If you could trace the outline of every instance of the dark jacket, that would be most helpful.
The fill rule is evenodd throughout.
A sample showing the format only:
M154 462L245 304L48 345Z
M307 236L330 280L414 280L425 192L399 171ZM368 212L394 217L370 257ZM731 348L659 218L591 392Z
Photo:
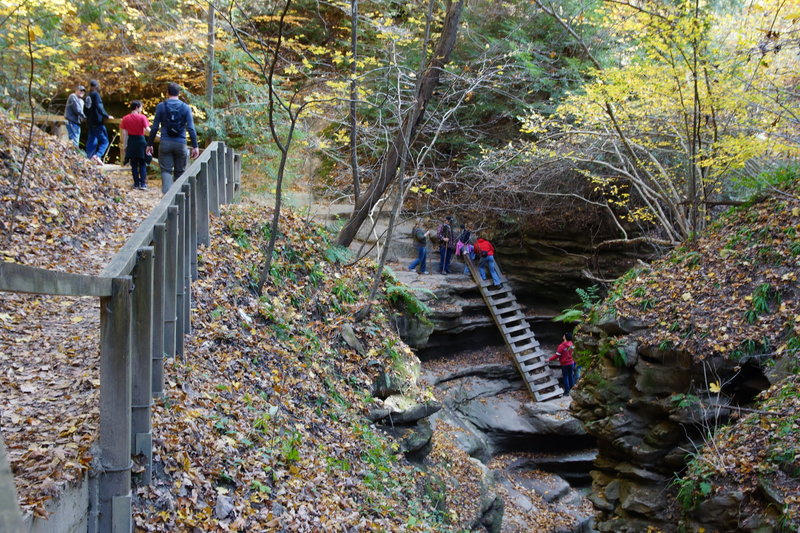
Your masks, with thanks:
M87 119L88 126L97 126L102 125L105 119L109 118L109 115L104 108L101 96L98 91L91 91L87 97L91 99L92 104L88 109L84 109Z
M170 141L186 143L186 131L188 130L190 137L192 147L198 148L197 136L193 120L191 109L186 103L176 99L167 99L157 105L153 122L148 141L148 145L152 146L155 140L159 128L163 126L161 134L161 139ZM167 129L172 124L179 124L178 132L168 132Z

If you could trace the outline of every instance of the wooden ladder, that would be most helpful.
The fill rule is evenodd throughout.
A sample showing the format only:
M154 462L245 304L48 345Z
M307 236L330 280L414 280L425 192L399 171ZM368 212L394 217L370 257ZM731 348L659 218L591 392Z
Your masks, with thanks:
M563 391L548 365L548 354L540 347L520 306L495 260L495 267L502 284L501 289L489 289L494 284L486 267L487 280L482 280L477 265L465 255L462 257L479 289L483 298L491 313L495 322L512 354L516 366L535 401L545 401L560 397Z

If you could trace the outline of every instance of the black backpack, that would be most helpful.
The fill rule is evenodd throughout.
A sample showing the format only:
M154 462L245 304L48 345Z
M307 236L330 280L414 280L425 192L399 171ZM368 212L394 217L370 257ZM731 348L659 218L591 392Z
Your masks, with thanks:
M177 105L170 105L171 102L167 101L164 105L165 110L163 123L164 127L164 133L169 137L180 137L185 134L186 122L186 114L184 111L185 104L181 102L177 102Z

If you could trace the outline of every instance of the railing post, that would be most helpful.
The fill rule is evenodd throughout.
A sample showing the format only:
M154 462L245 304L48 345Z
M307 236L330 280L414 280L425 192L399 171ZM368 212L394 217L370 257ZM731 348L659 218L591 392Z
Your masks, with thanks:
M171 204L168 208L167 225L167 237L165 263L164 312L164 356L173 358L176 354L176 299L178 279L178 207Z
M226 198L228 203L233 203L234 193L235 188L234 185L235 182L234 177L234 149L226 146L226 171L227 183Z
M189 221L190 250L191 280L198 280L198 263L197 259L198 241L198 229L197 218L198 202L197 179L194 175L189 177L188 181L189 185L189 196L190 200L189 205L190 216Z
M242 166L241 154L237 153L234 156L234 177L235 197L238 198L241 193L241 164Z
M152 378L151 389L153 398L160 398L163 394L163 380L164 338L164 310L165 278L167 230L166 224L154 224L153 233L154 254L153 309Z
M184 220L183 247L184 259L183 282L183 310L182 315L183 333L188 334L191 330L191 317L190 313L191 305L192 258L192 249L191 222L193 218L193 214L191 208L191 190L189 184L184 184L182 188L185 205L183 216Z
M208 161L208 172L207 176L209 201L209 209L214 215L218 216L220 213L219 188L218 184L219 174L219 168L217 154L216 150L217 150L221 143L217 142L215 148L210 154Z
M186 226L185 222L186 200L185 195L181 192L175 194L175 201L178 209L177 218L178 227L177 252L176 285L176 312L175 335L175 351L176 355L184 355L184 291L185 283L184 279L185 275L185 238Z
M131 455L143 458L144 468L141 477L136 480L138 485L147 485L151 482L152 460L151 411L152 397L152 358L153 290L154 247L145 247L137 250L137 261L133 271L133 304L132 365L132 403L131 434L132 444Z
M129 275L112 280L112 296L101 298L100 397L100 416L99 437L101 472L99 491L99 532L127 532L132 531L131 508L131 351L131 332L132 282Z
M197 223L197 243L206 245L210 245L209 226L209 163L205 161L201 163L201 167L197 177L197 210L195 214Z
M21 515L14 483L14 478L7 457L6 450L1 434L0 437L0 531L6 531L10 532L23 531Z
M220 206L227 203L226 192L226 176L225 153L225 144L220 142L216 153L217 159L217 163L218 179L217 183L218 189L218 199Z

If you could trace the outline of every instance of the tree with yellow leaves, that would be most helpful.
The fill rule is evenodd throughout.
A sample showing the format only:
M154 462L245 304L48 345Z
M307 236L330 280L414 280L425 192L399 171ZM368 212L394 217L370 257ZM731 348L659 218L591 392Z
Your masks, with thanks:
M614 65L601 64L592 54L589 46L551 0L535 0L538 6L580 42L595 64L592 80L570 95L551 117L532 112L526 116L523 131L533 138L527 149L528 156L540 160L563 160L584 176L603 197L625 238L624 220L658 228L653 240L674 244L692 236L710 220L712 206L729 203L732 183L738 172L750 171L755 161L767 167L798 155L800 105L796 97L796 72L792 74L798 46L794 25L800 18L798 1L750 0L728 11L704 0L619 2L610 0L603 2L600 19L619 45Z

